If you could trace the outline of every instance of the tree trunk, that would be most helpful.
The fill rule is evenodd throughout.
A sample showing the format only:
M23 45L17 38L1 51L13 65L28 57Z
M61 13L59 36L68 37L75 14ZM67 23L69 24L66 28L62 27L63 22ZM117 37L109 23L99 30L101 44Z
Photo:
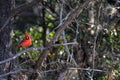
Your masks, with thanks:
M4 60L10 57L11 55L12 57L12 44L11 39L12 35L11 37L12 27L12 19L8 24L8 25L3 28L3 26L8 19L10 17L13 6L13 4L14 0L0 0L0 61ZM6 62L8 63L2 64L0 66L0 75L3 74L4 74L10 71L11 67L10 68L11 62ZM5 78L9 80L8 77L5 77ZM4 78L0 78L0 80L2 79Z

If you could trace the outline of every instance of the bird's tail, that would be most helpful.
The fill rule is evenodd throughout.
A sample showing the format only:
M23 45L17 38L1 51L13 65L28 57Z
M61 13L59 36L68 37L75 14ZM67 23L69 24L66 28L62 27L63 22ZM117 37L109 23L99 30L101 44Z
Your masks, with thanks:
M15 49L16 48L22 47L19 45L15 45Z

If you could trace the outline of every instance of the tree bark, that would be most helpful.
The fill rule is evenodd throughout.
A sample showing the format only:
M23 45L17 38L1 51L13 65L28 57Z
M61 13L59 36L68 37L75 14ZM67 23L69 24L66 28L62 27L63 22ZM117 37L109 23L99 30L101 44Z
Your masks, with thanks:
M1 30L2 27L5 23L11 14L11 13L13 6L14 0L0 0L0 61L4 60L10 57L11 55L12 57L12 44L11 39L12 35L11 37L12 29L12 21L13 23L12 19L8 24L7 26L2 29ZM0 66L0 74L5 74L3 73L9 72L9 71L11 68L11 62L6 62L8 63L2 64ZM9 80L7 76L6 79L8 79ZM0 78L0 80L2 79L4 78Z

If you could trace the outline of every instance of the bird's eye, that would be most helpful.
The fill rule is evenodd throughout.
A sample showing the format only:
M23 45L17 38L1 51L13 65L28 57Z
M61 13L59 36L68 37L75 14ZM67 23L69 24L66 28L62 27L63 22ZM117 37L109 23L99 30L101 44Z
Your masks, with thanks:
M26 37L26 40L30 39L28 38L30 37Z

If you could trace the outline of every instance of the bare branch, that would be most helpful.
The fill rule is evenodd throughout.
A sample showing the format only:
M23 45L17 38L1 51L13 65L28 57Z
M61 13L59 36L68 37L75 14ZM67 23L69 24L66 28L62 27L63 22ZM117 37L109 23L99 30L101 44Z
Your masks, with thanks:
M78 7L74 9L70 12L68 14L57 27L59 27L59 28L56 33L52 40L50 41L53 43L55 43L63 30L68 26L66 25L69 25L75 17L79 15L88 4L91 0L87 0L86 2L79 7Z
M69 58L70 56L70 58L76 67L77 65L77 64L75 60L72 56L67 45L65 45L65 50L68 56ZM59 7L60 7L60 22L61 24L63 17L62 19L63 13L63 3L61 3ZM62 36L65 44L66 42L67 44L67 41L65 35L65 31L63 29Z
M94 69L95 67L95 60L96 52L96 48L97 42L96 44L97 40L99 31L99 28L102 26L100 25L96 26L97 28L94 40L93 52L92 59L93 59L92 66L93 64L92 68ZM94 75L94 70L92 72L92 79Z
M30 2L28 2L19 6L14 9L13 9L11 14L4 24L0 29L0 33L2 29L3 31L4 27L6 27L12 18L16 15L22 13L20 12L24 12L24 11L29 9L39 3L40 3L41 0L33 0Z
M88 71L90 70L91 71L103 72L107 73L107 71L99 70L100 69L95 69L83 68L67 68L70 69L76 70L76 69Z
M45 48L41 47L38 47L34 48L36 47L33 47L29 48L23 51L18 53L12 57L2 61L0 61L0 64L2 64L12 60L15 59L20 56L26 52L33 50L43 50Z
M31 8L37 4L40 3L41 0L33 0L30 2L28 2L19 6L14 9L13 10L13 14L16 15L22 12Z
M62 21L63 22L59 22L61 23L56 27L60 27L59 28L56 33L54 37L51 39L50 44L49 42L46 48L41 55L37 61L38 62L34 65L35 69L41 69L41 66L43 65L41 65L49 52L49 48L50 49L53 44L54 46L54 44L57 40L60 35L63 31L63 29L64 31L68 24L69 25L75 17L79 15L88 4L91 0L88 0L85 2L80 6L74 9L70 12L68 14Z
M36 51L37 50L44 50L46 48L42 47L30 47L32 48L27 48L27 49L23 51L18 53L12 57L2 61L0 61L0 64L2 64L10 61L17 58L18 57L27 52L32 50ZM77 42L70 42L72 43L59 44L52 45L51 47L56 46L66 45L77 44Z
M4 28L8 25L8 24L10 21L12 17L12 16L8 18L4 24L0 29L0 33L3 29Z
M3 77L10 75L16 74L22 72L35 72L33 70L21 69L17 69L19 70L11 71L10 72L0 75L0 78Z

